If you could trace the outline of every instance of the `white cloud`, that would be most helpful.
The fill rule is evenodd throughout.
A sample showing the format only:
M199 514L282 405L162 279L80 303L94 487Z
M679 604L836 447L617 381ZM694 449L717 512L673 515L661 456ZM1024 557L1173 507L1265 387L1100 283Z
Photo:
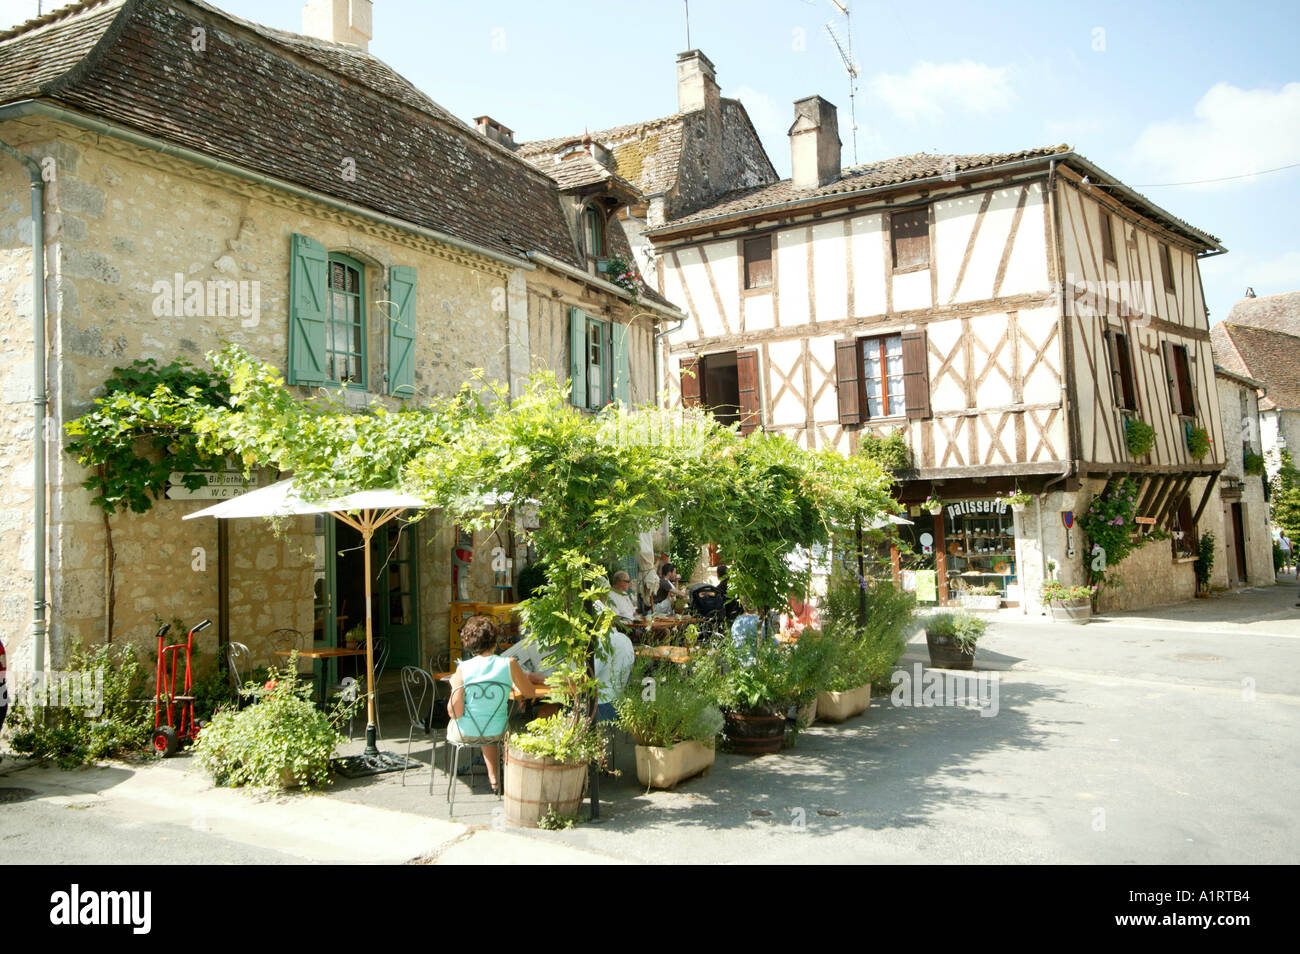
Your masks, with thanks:
M1192 120L1175 119L1150 124L1140 135L1133 149L1134 157L1154 182L1186 182L1247 174L1300 162L1300 82L1289 83L1279 90L1259 89L1244 90L1222 81L1209 89L1195 105ZM1258 182L1255 176L1196 186L1201 189L1229 188Z
M38 0L0 0L0 29L7 29L37 17ZM59 2L47 2L40 6L43 12L48 12L68 4Z
M915 120L937 121L943 118L949 110L987 114L1009 109L1014 97L1009 81L1010 67L994 67L967 59L949 63L918 62L907 74L880 73L870 79L869 85L872 95L886 105L899 117Z

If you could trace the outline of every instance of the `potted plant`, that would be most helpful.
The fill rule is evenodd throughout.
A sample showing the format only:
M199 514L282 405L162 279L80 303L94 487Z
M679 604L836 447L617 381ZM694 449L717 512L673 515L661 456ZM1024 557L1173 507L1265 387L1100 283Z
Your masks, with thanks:
M1265 472L1265 460L1262 455L1250 451L1246 451L1243 456L1243 471L1245 475L1252 476L1262 476Z
M977 643L987 629L987 621L966 613L939 613L926 618L924 624L932 668L973 669Z
M978 586L965 588L959 591L959 604L964 610L985 612L998 610L1001 605L1001 587L996 583L989 583Z
M270 679L261 687L248 686L246 693L258 698L258 704L241 709L230 707L220 709L200 735L194 749L197 764L209 772L217 784L277 788L314 787L329 782L329 762L338 745L346 741L338 729L359 702L339 698L329 713L323 712L312 702L313 686L298 676L296 653L291 654L283 668L272 669Z
M1195 460L1201 460L1208 454L1211 446L1209 435L1204 427L1193 427L1189 425L1186 432L1186 439L1189 455Z
M1091 616L1091 600L1096 591L1095 586L1079 585L1068 586L1057 580L1050 579L1043 582L1040 589L1040 596L1043 602L1049 605L1054 621L1082 624L1087 623Z
M741 754L758 755L778 752L784 743L787 711L793 701L797 691L792 678L791 653L784 647L766 640L757 646L750 644L741 647L725 640L718 649L720 670L718 686L718 703L724 713L724 736L731 751Z
M841 723L868 710L871 698L871 684L874 673L872 646L866 634L858 627L845 623L827 625L820 636L826 647L823 651L827 661L824 667L821 690L815 700L817 720L835 724Z
M1125 427L1125 437L1127 449L1132 457L1137 458L1145 456L1151 449L1154 443L1155 431L1153 427L1136 417L1131 416L1126 418Z
M1025 510L1032 497L1029 493L1016 489L1004 496L1004 498L1011 507L1013 511L1019 513Z
M358 624L345 632L344 637L345 646L350 649L358 648L365 641L365 628L363 624Z
M536 828L548 812L563 816L575 816L584 795L589 763L602 763L605 756L605 741L600 728L578 707L568 707L551 716L531 721L524 732L511 735L506 753L504 783L505 821L510 826ZM558 686L553 689L551 699L565 691Z
M668 788L685 779L705 771L714 763L716 738L723 730L724 720L710 689L707 664L691 666L643 662L635 666L624 695L615 701L619 727L630 734L635 741L638 780L649 788Z
M928 495L922 503L922 508L932 514L937 516L941 513L943 505L942 500L932 495Z
M1198 541L1197 554L1194 564L1194 568L1197 584L1196 596L1204 598L1210 597L1210 582L1215 556L1215 539L1213 533L1203 533Z

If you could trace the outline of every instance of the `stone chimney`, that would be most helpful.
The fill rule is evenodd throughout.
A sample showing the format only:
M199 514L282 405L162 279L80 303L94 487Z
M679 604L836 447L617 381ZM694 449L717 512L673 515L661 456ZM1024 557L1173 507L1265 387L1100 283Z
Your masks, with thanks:
M302 30L305 35L329 41L353 45L365 52L372 37L372 0L308 0L302 10Z
M512 130L488 116L475 117L476 128L481 134L495 142L512 150L516 148Z
M707 108L714 113L720 109L720 90L715 78L715 66L701 51L691 50L678 54L677 61L678 113L688 113Z
M795 119L788 133L791 145L792 169L792 182L796 189L814 189L834 181L840 176L841 162L841 144L838 134L837 110L835 106L821 97L814 95L795 102Z

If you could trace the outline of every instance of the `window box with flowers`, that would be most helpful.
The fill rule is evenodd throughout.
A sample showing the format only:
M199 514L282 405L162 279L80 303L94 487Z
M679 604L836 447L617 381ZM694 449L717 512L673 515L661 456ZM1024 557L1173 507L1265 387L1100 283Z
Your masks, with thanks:
M608 281L624 289L629 294L631 303L635 306L638 302L641 278L639 271L636 266L631 260L613 256L598 263L598 270L604 274Z

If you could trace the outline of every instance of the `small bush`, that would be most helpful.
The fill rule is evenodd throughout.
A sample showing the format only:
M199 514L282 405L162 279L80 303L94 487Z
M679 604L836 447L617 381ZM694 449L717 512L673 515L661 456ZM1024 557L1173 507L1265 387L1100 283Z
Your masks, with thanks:
M640 661L634 668L623 696L614 702L620 727L634 737L638 745L670 748L678 742L696 741L712 747L725 722L717 706L714 681L707 672L714 667L707 663L690 666ZM647 677L654 680L652 684L644 684Z
M510 746L539 758L549 758L565 764L593 763L603 764L606 755L604 737L601 728L571 710L562 710L554 715L529 722L526 731L510 736Z
M1244 474L1251 476L1261 476L1265 474L1265 460L1262 455L1251 452L1244 453L1243 464L1243 468Z
M1198 543L1196 560L1193 564L1198 587L1203 592L1208 592L1215 555L1215 538L1213 534L1208 532L1201 535Z
M14 752L36 759L54 761L62 768L72 768L108 758L118 757L144 749L148 744L153 725L153 710L146 700L152 695L147 683L148 675L132 646L123 644L73 650L65 665L66 670L77 673L103 673L90 677L96 693L102 677L102 709L97 714L87 711L99 708L95 701L82 699L83 705L42 705L21 686L11 683L9 689L16 697L8 725L12 728L11 746Z
M1151 450L1155 439L1155 431L1152 426L1136 418L1128 418L1125 429L1126 444L1130 455L1136 458L1144 456Z
M987 620L964 613L940 613L926 618L925 629L928 634L953 638L959 650L964 653L973 653L979 640L984 634L988 625Z
M906 471L912 469L912 455L901 430L894 430L882 437L872 433L863 434L858 442L857 454L878 462L886 472Z
M329 782L329 759L345 740L337 728L359 703L340 699L328 715L312 703L312 686L297 675L297 654L292 654L283 668L272 669L272 677L261 690L250 685L245 692L258 700L244 710L219 709L211 723L204 727L195 746L196 762L218 783L234 786L281 787L285 770L291 771L296 783L306 788L321 786Z
M1187 431L1187 445L1190 456L1195 460L1202 460L1210 451L1210 441L1208 433L1204 427L1193 427Z

